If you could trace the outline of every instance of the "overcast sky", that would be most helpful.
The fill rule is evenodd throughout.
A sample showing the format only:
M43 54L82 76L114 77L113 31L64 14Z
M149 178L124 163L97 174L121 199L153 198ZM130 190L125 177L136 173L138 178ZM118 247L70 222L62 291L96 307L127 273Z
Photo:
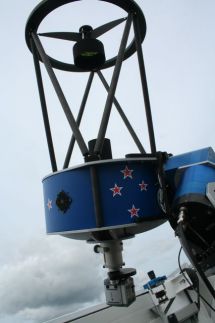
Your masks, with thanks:
M3 1L0 12L1 60L0 92L1 98L0 120L1 164L0 173L1 183L0 286L0 323L36 323L104 300L103 283L105 272L102 257L93 253L93 246L87 244L83 241L74 241L58 236L46 237L43 205L42 178L51 172L34 71L32 57L25 43L24 34L25 24L30 13L40 1L34 0L12 2ZM157 147L160 150L175 154L181 153L209 146L215 147L213 131L214 127L215 103L215 2L211 0L137 0L144 13L147 24L147 34L143 46ZM177 267L177 254L180 246L169 225L165 225L124 242L124 253L125 261L128 266L137 268L136 285L141 286L147 271L154 269L158 275L168 274ZM67 10L59 10L42 24L41 31L77 31L82 24L91 24L96 27L105 22L125 16L122 11L109 4L99 3L95 0L86 0L69 5ZM144 110L136 64L136 58L132 57L126 61L121 74L117 97L136 130L147 150L149 149ZM51 107L51 119L59 167L62 165L70 136L69 130L56 97L46 76L46 90L49 92L48 103ZM106 95L99 81L95 78L94 89L89 101L89 108L81 126L86 140L90 140L97 135L99 122ZM107 135L112 138L113 152L115 158L122 157L127 153L137 151L117 114L113 111ZM78 110L88 75L73 75L57 72L75 116ZM46 48L54 56L70 61L72 53L72 47L70 43L47 39ZM116 50L118 38L112 35L103 37L107 56ZM71 165L76 165L83 162L77 147ZM116 27L116 35L121 35L122 27ZM105 71L106 78L110 80L110 71Z

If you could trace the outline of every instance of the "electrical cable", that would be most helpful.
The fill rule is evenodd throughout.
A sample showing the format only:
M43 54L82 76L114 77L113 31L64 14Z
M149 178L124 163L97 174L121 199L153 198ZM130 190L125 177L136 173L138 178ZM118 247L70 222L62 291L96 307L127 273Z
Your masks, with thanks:
M185 279L188 283L193 289L197 294L198 298L198 305L197 303L198 308L200 307L200 303L199 298L201 298L208 306L211 310L215 312L215 308L213 308L207 300L200 294L199 289L200 288L196 289L193 285L191 285L190 281L189 281L184 273L184 271L187 269L182 269L180 260L181 252L183 248L181 246L178 254L178 264L180 271Z

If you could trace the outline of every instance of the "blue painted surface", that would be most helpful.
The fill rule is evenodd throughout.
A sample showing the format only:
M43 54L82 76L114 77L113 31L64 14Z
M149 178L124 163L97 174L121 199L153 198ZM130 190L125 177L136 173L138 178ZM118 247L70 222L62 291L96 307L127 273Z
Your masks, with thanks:
M157 200L158 183L155 166L150 163L143 163L134 162L127 164L126 162L122 164L113 163L105 167L101 166L98 168L100 180L101 201L103 209L103 214L105 221L105 226L112 226L133 223L138 219L161 217L162 213ZM121 171L124 169L125 165L128 165L129 169L133 170L132 174L132 178L128 177L124 179ZM110 189L116 184L121 188L121 196L117 194L114 198ZM135 216L132 218L129 210L131 210L133 205L138 209L138 217ZM141 191L139 183L142 183L143 180L147 185L146 190Z
M166 163L165 166L165 170L166 172L174 170L176 170L180 167L188 166L193 164L206 162L210 162L215 163L215 154L212 148L211 147L207 147L202 149L182 154L175 156L170 157Z
M210 182L215 182L215 168L205 165L195 165L185 169L183 173L181 175L181 179L177 188L175 198L176 199L183 196L190 194L199 194L205 196L207 184Z
M90 171L90 167L95 167L98 177L98 183L99 199L101 206L103 222L102 229L109 227L116 227L129 225L150 220L152 222L156 219L164 219L164 215L159 205L157 196L159 187L158 182L156 164L150 160L142 160L139 158L135 160L126 159L118 161L114 160L97 163L87 163L79 167L53 174L43 180L44 193L46 224L47 232L50 233L85 230L92 231L96 230L96 218L92 188L92 183ZM205 197L206 187L209 182L215 182L215 169L211 163L215 163L215 154L211 148L205 148L200 150L172 157L167 162L165 166L166 180L171 188L174 200L180 197L191 194L201 194ZM70 197L72 201L69 208L65 213L60 210L56 204L57 195L63 190ZM125 170L127 166L128 176L124 176Z
M165 275L163 276L157 277L151 280L147 283L143 285L144 289L147 289L148 290L157 286L163 283L167 278Z
M92 193L90 175L87 169L84 168L80 169L76 169L72 171L68 171L55 174L47 178L43 181L44 197L45 209L46 225L47 233L66 231L75 230L87 229L95 227L94 207L92 200ZM59 210L56 204L57 195L62 191L68 194L72 200L69 210L65 213ZM48 201L51 201L51 208L48 207Z
M158 183L155 166L152 162L130 161L118 161L106 162L94 164L96 168L99 180L99 185L100 199L103 218L104 223L103 227L128 225L146 219L163 218L163 213L159 206L157 199ZM86 164L81 167L57 173L45 178L43 182L45 207L46 224L47 232L49 233L69 231L88 230L93 231L96 227L96 221L90 173L90 166ZM58 193L62 190L68 194L72 200L70 207L64 214L56 205L56 200ZM124 177L124 172L126 165L131 172L130 176ZM120 188L119 194L114 194L113 190L116 186ZM132 210L136 214L132 215ZM143 188L141 191L141 182Z
M167 161L164 167L166 175L166 180L173 190L177 189L178 183L179 178L182 176L182 172L180 169L180 176L178 176L180 167L181 168L190 167L195 164L204 164L215 163L215 154L212 148L211 147L207 147L199 150L193 151L186 153L170 157Z

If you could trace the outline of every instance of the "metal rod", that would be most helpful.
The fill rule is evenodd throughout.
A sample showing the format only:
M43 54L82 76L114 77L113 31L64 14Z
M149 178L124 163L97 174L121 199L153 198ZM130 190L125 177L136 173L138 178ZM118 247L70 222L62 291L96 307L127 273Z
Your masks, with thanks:
M156 153L156 146L154 133L152 117L150 103L148 88L146 75L144 61L141 43L140 31L139 27L138 18L136 15L133 15L133 20L135 39L136 47L139 65L143 94L144 98L146 115L148 128L150 143L151 151L152 153Z
M78 144L83 156L88 155L88 149L85 143L81 133L78 127L65 97L59 83L51 65L49 58L46 54L38 36L36 33L32 32L32 37L34 41L39 54L44 64L51 81L58 97L65 114Z
M31 40L31 45L33 56L35 70L36 74L37 82L39 93L40 100L43 118L45 129L46 137L48 146L49 154L53 172L57 171L57 166L53 143L52 138L51 131L48 114L45 96L43 85L42 77L38 55L35 45L32 39Z
M81 104L78 115L76 121L76 122L79 128L81 122L85 107L92 83L94 75L94 72L91 72L88 80L83 98ZM75 140L74 133L71 138L71 140L68 149L63 167L63 169L68 168L71 157L73 150L75 142Z
M132 137L140 152L140 153L145 154L146 152L139 139L137 135L134 130L125 114L120 105L116 97L114 97L113 102L116 108L125 124ZM108 93L110 89L110 88L101 71L97 71L97 73L104 86L107 91Z
M94 204L94 208L96 221L96 227L98 228L103 226L104 224L102 211L100 195L99 184L97 171L95 166L90 166L90 171L92 190Z
M118 81L124 55L125 50L128 38L132 20L132 15L133 14L129 13L126 23L121 42L113 73L109 91L108 94L100 127L97 138L94 151L95 153L99 154L102 148L103 143L105 136L110 115L111 110L116 89L116 88Z

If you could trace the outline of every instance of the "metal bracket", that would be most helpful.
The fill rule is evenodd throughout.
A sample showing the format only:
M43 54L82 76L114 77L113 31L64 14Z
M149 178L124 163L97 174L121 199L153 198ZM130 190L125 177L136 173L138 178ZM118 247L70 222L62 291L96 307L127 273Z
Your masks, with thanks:
M215 209L215 182L210 182L212 183L208 183L206 189L206 195L209 200Z

